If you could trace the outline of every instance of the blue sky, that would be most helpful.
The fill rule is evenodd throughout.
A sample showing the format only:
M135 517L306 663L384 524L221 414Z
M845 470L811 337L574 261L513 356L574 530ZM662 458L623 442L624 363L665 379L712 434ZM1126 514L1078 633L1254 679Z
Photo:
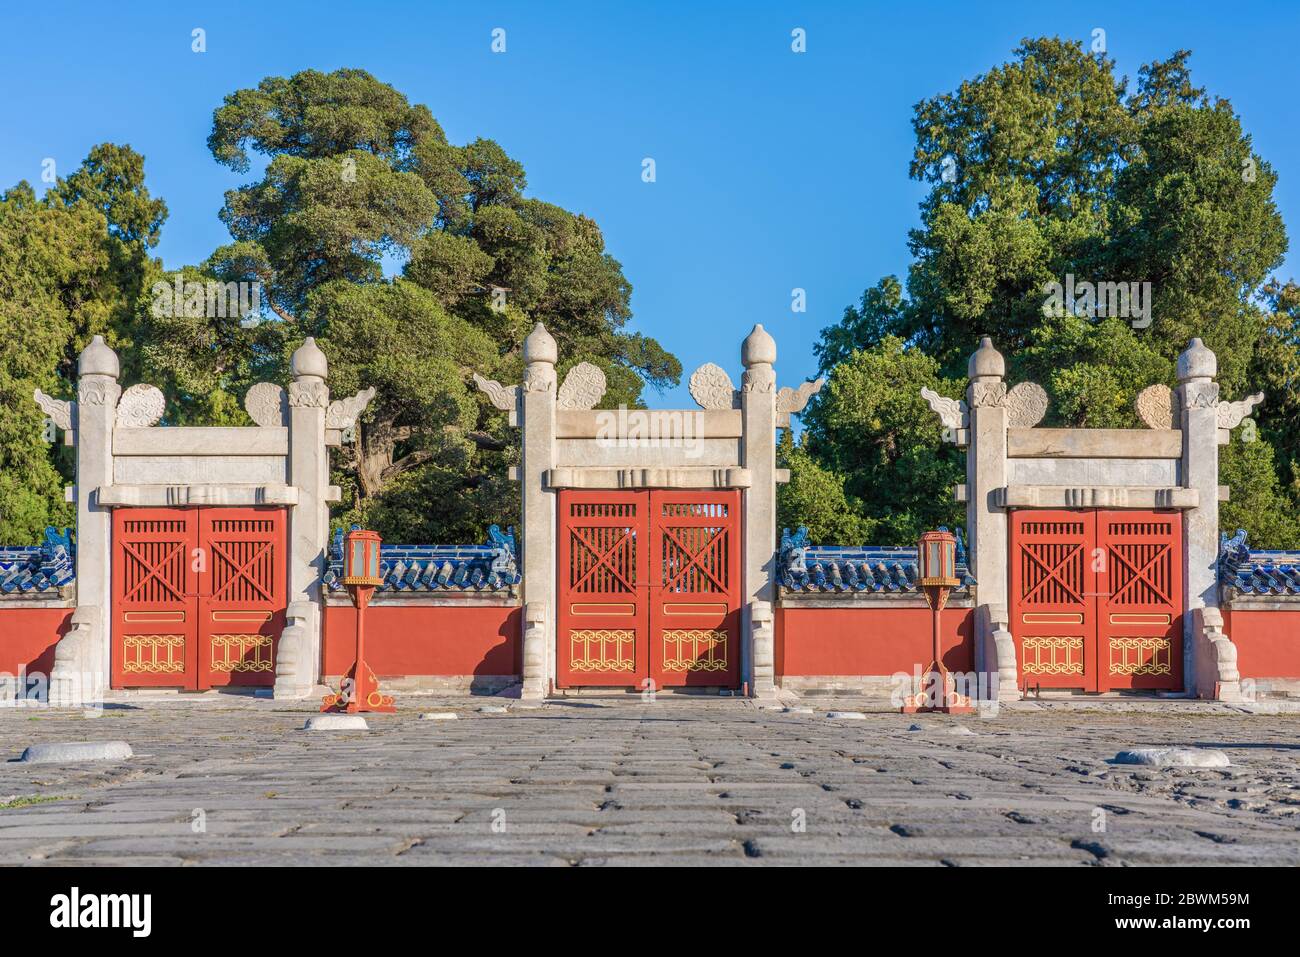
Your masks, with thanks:
M1300 5L1292 3L1058 3L566 3L318 3L20 4L6 10L0 133L0 189L24 178L39 186L42 159L53 157L61 174L70 172L98 141L126 142L145 155L148 184L171 208L159 252L169 268L200 260L229 237L217 217L224 192L244 179L214 162L204 146L213 111L232 90L302 69L364 68L431 109L454 143L492 137L525 165L532 195L594 217L633 285L634 328L655 336L681 358L687 374L704 361L718 361L739 377L738 343L756 321L777 336L782 385L813 375L816 334L881 276L907 270L906 230L915 224L923 186L908 179L912 106L1006 60L1022 37L1049 34L1086 40L1100 26L1121 72L1135 78L1140 64L1190 47L1194 81L1232 102L1259 151L1281 175L1274 197L1293 233L1300 229L1300 112L1289 72L1300 35ZM791 52L791 30L806 29L807 53ZM807 312L791 312L791 289L806 289ZM191 29L206 30L207 53L191 52ZM688 403L684 385L650 404ZM643 158L656 159L657 182L641 181ZM506 29L506 53L491 52L491 32ZM1296 276L1294 253L1280 274Z

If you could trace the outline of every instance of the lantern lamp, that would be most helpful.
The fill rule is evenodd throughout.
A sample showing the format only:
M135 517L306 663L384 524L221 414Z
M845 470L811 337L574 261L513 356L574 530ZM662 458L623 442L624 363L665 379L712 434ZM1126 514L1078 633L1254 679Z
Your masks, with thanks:
M930 586L954 588L961 583L956 575L956 538L950 533L943 529L936 531L929 531L922 534L918 543L918 577L917 584L922 587Z
M925 595L932 616L932 651L931 660L921 679L921 689L905 698L902 713L935 712L958 714L970 713L973 709L970 699L956 690L955 683L942 661L941 615L950 592L961 584L956 573L956 538L944 528L921 534L917 548L917 586Z
M325 695L321 712L395 712L392 696L383 694L379 689L377 678L365 660L365 616L370 599L377 588L383 584L380 565L381 536L375 532L354 527L344 538L343 551L344 564L342 582L349 594L356 609L355 661L341 683L339 692Z
M354 528L346 535L344 543L344 585L379 586L383 581L380 571L380 552L381 536L376 532Z

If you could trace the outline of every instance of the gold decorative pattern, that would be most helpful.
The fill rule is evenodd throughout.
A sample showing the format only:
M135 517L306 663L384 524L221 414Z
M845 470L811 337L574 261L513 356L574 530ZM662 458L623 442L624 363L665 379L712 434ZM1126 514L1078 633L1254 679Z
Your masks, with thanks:
M1029 675L1083 675L1083 638L1078 636L1024 637L1021 642L1022 656L1022 673Z
M1113 675L1142 676L1171 674L1170 649L1170 642L1167 638L1153 637L1111 637L1110 642L1110 652L1109 673ZM1120 653L1116 661L1116 651Z
M701 629L677 629L663 631L663 668L667 671L714 672L727 670L727 632Z
M635 645L635 632L631 630L592 629L588 630L571 630L570 635L570 670L574 672L632 672L635 667L634 651Z
M211 671L223 673L270 673L275 669L272 658L273 640L271 636L258 634L213 634L211 638Z
M129 635L123 637L123 657L122 672L129 674L183 674L185 670L184 652L185 635Z

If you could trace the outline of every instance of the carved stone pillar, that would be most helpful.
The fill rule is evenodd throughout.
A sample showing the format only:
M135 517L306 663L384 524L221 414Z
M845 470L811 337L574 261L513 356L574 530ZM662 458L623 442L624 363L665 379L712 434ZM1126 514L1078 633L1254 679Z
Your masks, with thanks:
M776 492L776 460L777 396L774 366L777 355L775 340L758 324L741 345L741 360L745 368L740 394L743 429L741 462L751 475L751 486L743 492L745 573L743 589L744 621L741 645L741 673L755 697L775 694L774 648L757 648L758 643L772 645L771 609L775 600L775 568L777 541ZM755 609L767 618L761 621L756 618Z
M1218 520L1218 429L1219 385L1214 380L1217 370L1217 359L1198 337L1178 358L1177 419L1183 433L1181 485L1198 491L1198 505L1183 512L1184 610L1183 671L1186 688L1193 693L1213 696L1213 688L1197 688L1195 609L1218 607L1217 564L1219 545Z
M1002 610L1008 608L1008 525L1006 511L993 504L994 493L1007 484L1007 435L1008 421L1004 358L994 347L989 337L984 337L969 361L967 399L969 421L966 492L967 496L968 566L976 581L979 604ZM977 669L992 676L1000 671L994 653L995 635L989 630L992 620L987 613L974 618L981 633L976 635ZM1007 690L998 688L1000 698Z
M289 387L288 412L289 446L288 483L298 489L297 503L289 512L288 588L290 648L286 648L286 660L277 666L275 697L302 697L321 680L322 595L320 586L325 569L329 519L328 504L329 459L325 441L326 417L330 404L327 359L310 336L291 358L292 381Z
M77 529L76 563L78 607L91 606L100 610L82 616L80 624L89 653L85 656L86 666L103 675L103 685L107 688L111 660L110 633L111 613L112 511L98 504L99 489L113 485L112 441L121 389L118 380L120 369L118 357L100 336L96 336L80 355L78 367L78 397L75 405Z
M523 600L529 612L524 623L521 698L534 700L546 697L554 676L556 519L554 490L544 487L544 476L554 465L555 451L557 384L555 366L558 356L556 341L538 322L524 343L525 374L519 396L522 435L521 488L521 545Z

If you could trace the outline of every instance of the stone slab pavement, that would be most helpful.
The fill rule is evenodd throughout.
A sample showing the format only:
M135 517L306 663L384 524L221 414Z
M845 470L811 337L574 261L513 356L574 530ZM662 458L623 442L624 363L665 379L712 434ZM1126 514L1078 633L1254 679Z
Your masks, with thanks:
M816 699L813 714L787 713L745 700L661 695L651 703L634 696L586 697L530 706L514 700L504 714L479 712L501 699L399 697L399 714L369 716L369 731L307 732L301 729L311 707L231 695L119 700L94 718L81 712L0 708L0 865L452 865L1072 865L1079 866L1300 864L1300 714L1257 714L1169 701L1138 707L1005 707L996 718L867 714L865 720L830 720L825 712L854 707L854 701ZM69 766L20 764L16 759L30 743L126 740L136 753L126 761ZM1158 769L1107 764L1120 749L1172 746L1221 748L1233 763L1226 769ZM419 720L421 711L456 711L457 720Z

